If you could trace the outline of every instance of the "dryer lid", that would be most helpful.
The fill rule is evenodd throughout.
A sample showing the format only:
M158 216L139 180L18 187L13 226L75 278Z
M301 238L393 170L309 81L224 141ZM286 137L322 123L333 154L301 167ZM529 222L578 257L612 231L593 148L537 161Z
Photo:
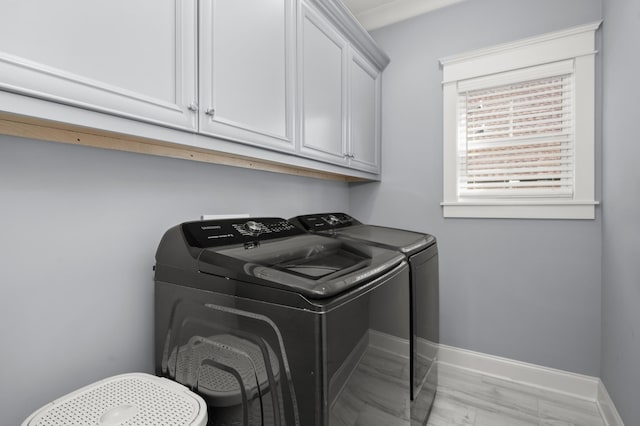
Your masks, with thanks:
M406 255L410 255L435 243L435 239L432 235L400 229L371 225L364 225L356 219L344 213L322 213L299 216L290 220L294 223L310 232L326 234L355 241L359 241L401 251Z
M435 243L435 237L428 234L424 234L416 232L399 229L370 225L360 225L341 229L335 231L335 235L341 237L355 240L356 241L370 242L383 247L395 248L407 255L409 255L421 250Z

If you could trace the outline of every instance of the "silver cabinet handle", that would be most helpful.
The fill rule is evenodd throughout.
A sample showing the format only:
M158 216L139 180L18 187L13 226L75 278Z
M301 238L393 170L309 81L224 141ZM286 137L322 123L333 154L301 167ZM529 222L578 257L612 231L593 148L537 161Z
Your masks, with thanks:
M211 108L208 108L205 112L206 115L213 117L215 113L215 109L210 107Z
M190 103L187 107L189 111L196 112L197 112L199 108L197 103Z

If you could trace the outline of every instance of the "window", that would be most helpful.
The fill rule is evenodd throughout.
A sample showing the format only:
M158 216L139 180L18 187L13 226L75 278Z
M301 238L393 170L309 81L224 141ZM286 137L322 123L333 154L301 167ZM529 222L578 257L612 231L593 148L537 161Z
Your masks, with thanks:
M482 217L590 219L595 217L594 182L594 155L595 83L594 68L596 23L564 31L441 60L444 76L444 199L442 204L445 217Z

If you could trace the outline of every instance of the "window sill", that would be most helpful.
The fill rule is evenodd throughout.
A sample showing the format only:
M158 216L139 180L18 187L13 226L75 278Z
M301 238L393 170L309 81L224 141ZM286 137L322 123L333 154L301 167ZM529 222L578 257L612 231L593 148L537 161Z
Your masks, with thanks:
M452 202L442 202L444 218L504 218L527 219L595 219L595 207L599 202L593 201L528 200L522 201L504 200L476 200L472 201Z

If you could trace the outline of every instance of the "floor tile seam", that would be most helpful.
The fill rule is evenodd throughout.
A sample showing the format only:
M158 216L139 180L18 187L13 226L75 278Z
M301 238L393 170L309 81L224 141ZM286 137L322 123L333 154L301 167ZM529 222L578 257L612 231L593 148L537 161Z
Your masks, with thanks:
M529 417L539 417L539 412L536 408L535 412L534 410L523 409L512 404L505 404L492 402L482 398L455 397L457 395L447 395L453 400L459 403L465 403L471 405L476 409L483 409L489 411L499 411L505 413L503 414L514 416L521 415Z
M563 406L561 407L573 412L574 416L568 421L565 416L569 413L565 412L563 417L563 413L546 413L540 412L540 418L544 421L550 422L551 421L556 421L567 422L575 420L583 420L588 423L576 423L576 425L583 425L587 426L590 425L595 426L594 420L600 426L606 425L606 421L601 413L586 413Z
M447 403L452 404L463 407L468 413L473 418L472 423L468 423L468 426L474 426L476 419L477 412L477 408L468 404L464 401L461 401L447 394L440 394L439 396L437 395L438 400L434 401L434 409L441 406L443 404Z
M497 390L505 393L505 394L509 393L516 397L531 399L535 400L537 405L539 405L539 401L545 397L541 394L548 391L534 387L526 383L509 379L505 380L494 376L486 375L482 377L482 383L490 386L494 386ZM489 380L497 381L501 382L493 382Z
M455 393L444 392L445 396L455 402L473 408L474 412L481 410L499 413L511 417L516 418L523 417L529 420L533 418L537 419L540 418L537 411L535 413L530 410L520 408L508 403L502 404L490 401L484 398L463 392L454 390Z
M539 408L539 397L526 393L518 392L508 388L498 389L498 393L495 397L495 401L487 401L500 406L504 406L513 407L518 402L513 400L527 400L535 402L535 410L537 412ZM474 390L462 390L459 388L453 387L446 385L442 385L439 390L446 394L457 393L461 395L467 395L473 399L487 400L486 398L482 398L483 394L489 397L491 392L488 388L485 393L474 392ZM526 411L529 415L533 410L525 406L519 405L516 406L528 411ZM511 392L511 396L505 395ZM492 387L497 387L494 385L489 385ZM501 396L499 392L503 392Z
M512 419L520 421L532 422L538 424L536 425L541 426L542 424L543 419L537 416L531 419L524 419L515 417L505 413L496 413L502 416L511 417ZM473 425L470 426L478 426L477 424L479 416L478 412L476 408ZM487 412L489 411L487 410L483 410Z
M504 413L493 413L484 409L484 413L494 414L498 415L502 421L503 416L505 419L508 418L513 421L520 423L525 422L529 424L535 424L539 426L542 421L542 419L536 416L519 417L511 415ZM480 413L476 418L476 422L478 417L480 417Z
M587 411L582 407L571 406L561 402L552 401L548 400L545 400L540 402L549 404L547 408L548 410L551 409L551 410L559 408L569 411L580 413L580 415L592 417L601 417L601 415L597 402L592 402L593 406ZM541 406L540 410L542 413L543 407Z
M517 418L518 413L523 414L527 417L534 417L540 425L545 421L564 421L561 417L550 415L542 412L541 401L544 400L552 403L556 403L553 399L549 398L542 398L528 394L524 394L535 398L536 412L534 413L530 410L523 410L508 403L503 404L490 401L474 395L474 394L454 388L448 388L452 391L447 392L447 387L443 386L444 393L453 400L462 403L471 404L476 409L482 409L487 410L491 405L506 409L502 413L508 416ZM543 389L545 392L549 392L553 394L562 395L568 398L590 403L594 404L595 412L591 413L585 413L586 417L603 422L606 421L601 409L597 402L587 398L579 398L572 394L568 395L562 392L558 392L553 390ZM527 383L519 383L508 378L507 381L523 386L535 387ZM569 410L579 410L578 407L567 406L562 403L557 403ZM495 377L495 375L490 375L479 373L482 377L486 376ZM457 368L464 369L459 367L454 367Z
M563 401L558 402L552 398L539 397L528 393L524 395L534 398L536 413L534 414L529 410L524 412L525 417L514 415L514 409L503 412L505 416L513 417L541 425L549 425L554 422L560 421L565 422L564 418L561 414L557 416L549 412L542 413L542 401L546 401L553 404L556 404L568 410L581 411L580 407L571 406L571 400L586 402L593 405L593 412L589 411L582 414L587 414L583 420L588 424L604 426L620 426L618 425L610 425L603 414L602 406L598 402L588 398L580 398L572 394L567 395L566 393L553 390L543 389L546 393L554 395L564 395L568 400L568 405ZM438 390L439 392L457 402L468 405L470 403L474 406L473 410L477 413L479 409L486 410L488 407L486 398L480 408L476 408L473 400L469 401L469 393L461 392L456 386L455 381L459 381L463 377L454 377L455 374L468 370L455 366L452 371L453 382L451 388ZM507 383L515 383L519 386L534 387L527 383L520 384L513 380L507 379ZM477 374L473 375L480 377L490 376L495 378L495 375ZM515 410L515 414L519 411L521 414L523 410ZM511 391L511 387L504 388ZM474 424L479 420L474 419ZM497 384L490 384L494 386Z
M479 370L454 364L438 361L440 363L447 366L447 367L466 371L478 375L507 381L519 385L528 387L542 391L548 392L583 401L597 403L597 396L593 398L586 397L557 389L525 381L514 379L508 376L489 373Z

